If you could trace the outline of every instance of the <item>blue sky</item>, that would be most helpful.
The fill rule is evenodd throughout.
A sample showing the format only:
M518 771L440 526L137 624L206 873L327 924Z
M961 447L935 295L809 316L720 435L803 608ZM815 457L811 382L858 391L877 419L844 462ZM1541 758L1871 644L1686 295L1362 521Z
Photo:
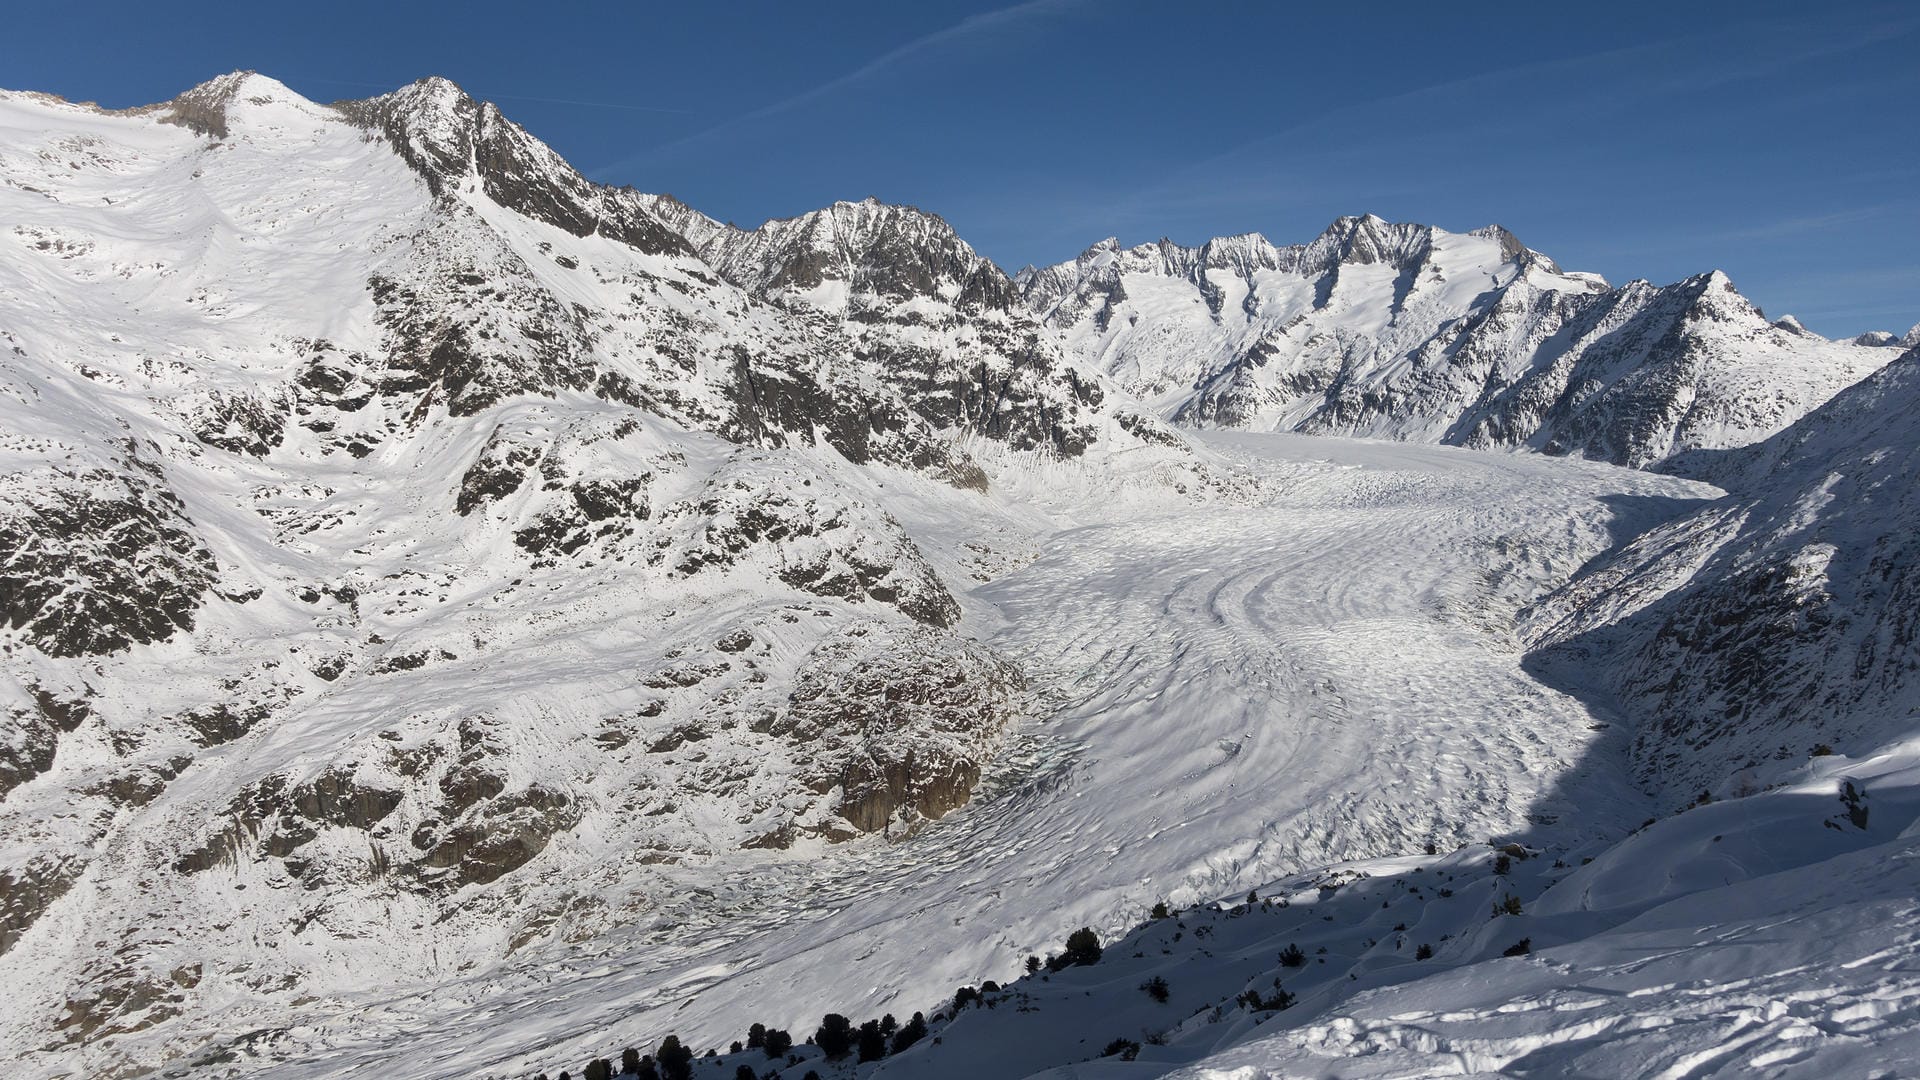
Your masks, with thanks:
M15 5L0 45L0 87L46 90L116 106L158 101L224 70L256 68L319 100L370 95L428 74L443 74L500 106L595 179L673 193L714 216L746 224L868 194L937 211L1002 266L1064 260L1108 234L1130 243L1260 230L1279 243L1308 240L1338 214L1370 212L1462 230L1497 221L1569 268L1665 282L1718 266L1771 315L1791 312L1829 336L1907 327L1920 318L1920 6L1909 3L1320 4L1146 3L1039 0L1027 3L443 4Z

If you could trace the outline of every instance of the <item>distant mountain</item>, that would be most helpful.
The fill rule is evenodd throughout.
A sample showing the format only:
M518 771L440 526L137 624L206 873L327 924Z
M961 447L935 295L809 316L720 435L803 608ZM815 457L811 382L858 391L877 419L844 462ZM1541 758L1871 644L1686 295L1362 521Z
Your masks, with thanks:
M1639 280L1615 289L1593 274L1568 273L1497 225L1463 234L1369 216L1340 218L1312 243L1279 248L1256 234L1216 239L1193 249L1165 241L1126 249L1106 240L1070 263L1021 273L1017 280L1029 309L1063 336L1071 351L1180 424L1393 438L1481 448L1522 447L1640 467L1686 472L1692 452L1745 445L1769 436L1890 358L1884 349L1823 340L1788 320L1771 324L1716 271L1660 288Z

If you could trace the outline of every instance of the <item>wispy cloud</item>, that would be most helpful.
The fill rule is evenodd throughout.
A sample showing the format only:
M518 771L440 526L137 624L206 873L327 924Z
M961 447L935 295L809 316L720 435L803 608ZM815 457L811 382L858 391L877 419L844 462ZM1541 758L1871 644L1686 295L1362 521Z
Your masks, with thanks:
M1437 140L1455 144L1471 139L1495 145L1505 137L1547 130L1582 112L1617 115L1635 108L1758 79L1810 61L1908 37L1920 30L1920 19L1905 17L1849 25L1828 23L1748 25L1735 33L1691 35L1654 40L1623 47L1529 62L1434 82L1401 92L1351 102L1301 118L1177 167L1158 181L1123 193L1097 213L1111 219L1158 216L1190 200L1189 191L1200 184L1220 190L1220 176L1260 176L1284 190L1296 176L1316 177L1323 189L1354 162L1388 153L1416 161L1415 143ZM1611 74L1634 69L1642 75L1625 87ZM1247 185L1251 201L1265 202L1256 185ZM1716 57L1701 63L1703 53Z
M591 170L597 176L618 172L645 161L714 140L743 127L802 108L898 68L910 60L926 57L942 50L1024 30L1037 23L1083 6L1085 0L1029 0L1009 7L971 15L951 25L906 42L841 75L783 99L767 104L638 154Z

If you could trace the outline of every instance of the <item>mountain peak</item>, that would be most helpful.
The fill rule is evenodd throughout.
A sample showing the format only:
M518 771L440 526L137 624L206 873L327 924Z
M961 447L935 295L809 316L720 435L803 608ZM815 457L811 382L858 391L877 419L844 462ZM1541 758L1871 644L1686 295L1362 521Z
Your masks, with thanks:
M1302 253L1302 269L1309 273L1320 273L1339 265L1363 265L1380 263L1402 268L1410 260L1420 258L1431 249L1434 229L1430 226L1407 223L1391 223L1376 215L1370 213L1360 216L1342 216L1329 225Z
M230 137L231 110L236 102L265 105L278 102L311 105L309 101L279 81L251 70L237 70L198 84L157 107L160 121L184 127L203 136L222 139Z
M495 203L578 236L599 233L649 252L690 254L689 244L626 194L589 182L553 150L503 114L495 105L475 99L449 79L432 75L384 95L362 100L338 102L334 107L358 125L381 133L437 196L450 194L471 176Z

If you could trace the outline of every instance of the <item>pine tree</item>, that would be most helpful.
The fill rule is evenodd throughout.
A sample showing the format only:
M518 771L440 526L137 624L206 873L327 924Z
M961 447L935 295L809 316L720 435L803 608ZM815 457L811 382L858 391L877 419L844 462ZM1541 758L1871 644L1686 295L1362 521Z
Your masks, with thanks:
M1051 970L1059 971L1072 966L1092 965L1099 961L1103 950L1097 935L1089 927L1083 927L1068 936L1063 954L1049 959L1048 965Z
M882 1031L879 1021L869 1019L860 1026L858 1038L858 1059L861 1063L879 1060L887 1055L888 1046L886 1038Z
M785 1029L770 1029L765 1032L764 1039L764 1049L768 1058L773 1059L782 1057L788 1054L793 1044L792 1035Z
M632 1075L640 1073L641 1058L637 1049L629 1047L623 1050L621 1060L621 1075Z
M693 1051L682 1044L676 1035L667 1035L655 1053L663 1080L691 1080L692 1072Z
M898 1054L904 1051L925 1037L927 1033L927 1025L924 1015L916 1011L908 1022L895 1034L892 1044L892 1053Z
M853 1047L853 1031L850 1021L845 1016L835 1013L829 1013L824 1017L821 1025L814 1035L814 1041L830 1060L837 1060L847 1055Z
M767 1029L764 1024L756 1022L750 1027L746 1044L747 1048L755 1049L764 1048L767 1033Z

